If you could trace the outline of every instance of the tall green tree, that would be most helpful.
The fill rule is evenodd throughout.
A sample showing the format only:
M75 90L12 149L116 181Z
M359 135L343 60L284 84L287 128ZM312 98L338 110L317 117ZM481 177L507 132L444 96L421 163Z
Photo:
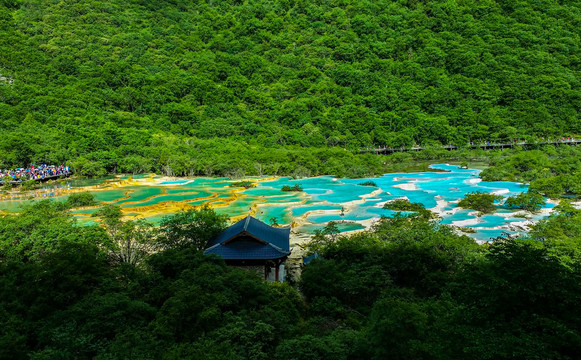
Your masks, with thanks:
M205 249L208 242L226 229L228 216L223 214L219 214L209 207L205 206L200 209L191 209L167 216L162 219L157 236L156 242L164 249L175 249L192 248L199 251Z

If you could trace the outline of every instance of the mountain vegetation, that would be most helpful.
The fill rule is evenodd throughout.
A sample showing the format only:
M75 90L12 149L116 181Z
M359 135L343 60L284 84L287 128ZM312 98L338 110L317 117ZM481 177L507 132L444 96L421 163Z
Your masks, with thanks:
M167 217L159 229L116 220L114 207L100 214L107 226L78 226L64 208L49 200L36 203L18 214L0 216L0 358L13 359L362 359L508 359L543 358L576 359L581 350L581 315L578 301L581 295L580 211L564 202L551 217L538 223L528 240L498 239L486 247L477 245L471 238L457 235L453 230L423 217L399 215L381 220L372 230L345 237L332 230L319 232L312 243L322 257L306 265L298 282L300 293L288 283L267 283L252 272L226 266L221 259L202 255L198 245L225 225L223 219L208 208Z
M317 1L297 0L203 1L97 0L62 2L34 0L5 0L0 3L0 129L0 168L42 163L57 164L69 162L79 175L156 172L175 175L290 174L380 173L383 162L348 153L373 144L396 147L416 143L425 145L558 137L581 133L580 120L580 1L448 0L444 1L386 0L357 0Z
M556 148L552 146L546 146L542 150L526 151L516 151L504 153L502 157L498 156L489 157L491 166L481 172L480 177L486 181L513 181L530 183L529 192L552 198L581 198L581 149L578 147L560 146Z
M577 359L581 353L581 211L571 202L581 197L581 149L564 146L489 151L466 149L472 143L546 140L581 134L581 2L577 0L124 0L0 0L0 170L38 164L69 164L77 175L98 176L115 173L159 173L178 176L290 175L297 178L321 174L360 178L413 166L425 171L426 160L487 161L491 166L480 175L484 180L529 182L529 193L513 198L504 205L535 212L547 197L562 199L551 216L535 224L530 234L520 239L498 238L484 246L440 223L420 205L403 201L388 203L396 216L382 219L369 230L345 237L334 222L317 232L305 250L321 255L303 268L301 276L284 283L268 283L251 272L228 266L219 258L201 254L206 244L227 226L227 219L207 207L163 217L159 228L140 220L123 220L120 208L105 204L95 212L96 225L79 226L68 209L99 205L91 194L81 193L60 202L48 200L33 202L17 213L0 213L0 359L77 359L350 360L377 359ZM426 150L382 156L357 150L377 146L397 148L419 144ZM494 195L474 194L462 205L482 212L495 208ZM441 150L443 144L458 145L458 152ZM32 181L20 187L24 190L35 187ZM3 191L13 186L5 181Z

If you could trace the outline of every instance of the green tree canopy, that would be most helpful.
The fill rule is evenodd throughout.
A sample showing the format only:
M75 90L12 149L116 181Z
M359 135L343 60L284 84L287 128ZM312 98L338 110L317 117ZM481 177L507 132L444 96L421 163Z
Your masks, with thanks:
M178 249L183 248L192 248L199 251L204 250L208 242L221 233L227 226L228 216L223 214L218 214L208 206L205 206L200 209L191 209L164 217L161 221L156 242L163 248L166 249L174 248Z
M466 194L464 198L459 201L458 206L467 209L472 209L483 213L487 213L494 212L496 208L494 204L495 201L499 201L503 199L503 197L499 195L492 194L480 192L479 191Z

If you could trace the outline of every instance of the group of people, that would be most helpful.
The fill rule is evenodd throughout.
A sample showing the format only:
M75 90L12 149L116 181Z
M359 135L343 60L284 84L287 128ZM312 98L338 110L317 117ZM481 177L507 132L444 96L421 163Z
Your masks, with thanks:
M33 165L27 168L19 168L11 170L0 170L0 181L3 181L8 178L9 181L17 181L40 180L48 177L57 176L61 176L70 174L70 167L63 165L58 166L41 164L43 165Z
M557 139L557 142L575 142L575 139L572 137L564 137Z

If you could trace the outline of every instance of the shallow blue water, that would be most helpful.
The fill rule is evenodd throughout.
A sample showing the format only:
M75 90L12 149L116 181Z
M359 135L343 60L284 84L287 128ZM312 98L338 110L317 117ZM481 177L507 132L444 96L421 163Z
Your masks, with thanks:
M506 233L507 234L513 235L517 233L516 232L508 230L502 229L483 229L479 230L476 230L476 233L472 234L466 234L477 240L485 241L489 241L495 238L500 237L504 237Z
M475 218L476 217L468 214L472 212L472 210L461 210L451 215L447 216L442 219L441 222L442 224L449 225L456 221L462 221Z
M361 230L365 228L364 226L356 223L336 223L337 227L340 232L350 231L357 230ZM308 233L313 233L317 230L324 230L322 229L326 226L323 225L315 224L307 224L298 228L298 231Z
M182 185L188 182L190 180L177 180L175 181L169 181L158 183L161 185Z
M467 227L491 227L508 224L512 222L519 222L524 220L521 218L509 218L505 219L503 216L491 215L487 215L479 217L479 224L467 225Z
M305 206L292 209L292 215L295 216L301 216L310 211L319 210L335 210L339 211L341 210L341 206L337 205L313 205L311 206Z
M510 223L524 220L519 218L508 218L512 211L499 204L497 213L477 218L472 210L462 210L456 209L458 201L468 193L477 191L500 194L504 197L512 196L528 190L526 185L508 182L484 182L479 179L480 170L465 169L443 164L430 166L440 172L396 173L386 174L382 177L362 179L343 179L330 176L325 176L296 180L286 177L271 181L259 182L255 188L240 190L239 197L226 208L219 209L221 213L236 216L253 211L253 205L259 204L255 212L256 217L268 223L274 218L281 224L289 224L301 217L307 223L298 230L312 232L316 229L320 229L331 220L345 225L338 226L341 231L348 231L361 228L361 224L354 223L386 216L393 216L395 212L381 208L385 202L405 197L412 202L420 202L428 209L437 208L445 212L440 223L448 225L468 220L465 226L477 231L468 235L479 240L488 240L506 233L514 233L505 229ZM199 191L207 191L227 188L233 181L226 179L196 179L192 181L173 181L160 184L169 186L167 194L151 201L154 202L168 198L172 200L180 194L175 189L183 188ZM303 188L303 192L282 192L281 188L286 185L290 186L299 185ZM377 186L366 186L358 185L367 181L373 181ZM197 205L204 202L201 200L189 202ZM139 197L140 193L133 193L132 198ZM554 205L548 204L544 207L550 208Z
M484 182L479 179L480 170L464 169L444 164L432 165L432 168L444 172L399 173L387 174L377 178L355 179L338 179L328 176L298 180L292 180L287 178L261 183L258 187L246 192L254 194L260 194L267 189L273 194L283 186L300 184L306 193L315 204L295 206L287 216L297 217L307 214L306 220L312 225L303 229L316 228L330 221L360 221L387 216L392 216L394 212L382 209L383 204L388 201L403 197L407 198L412 202L422 203L427 209L435 208L441 200L439 208L445 212L454 210L457 206L457 202L468 193L476 191L499 194L506 198L528 190L528 185L509 182ZM452 214L444 214L441 224L452 224L456 221L470 220L476 224L466 226L476 229L476 233L469 235L480 240L488 240L506 233L515 233L504 229L494 229L501 226L506 227L510 223L524 220L519 218L507 218L513 211L499 205L497 213L476 218L472 210L457 210ZM373 181L378 187L358 185L367 181ZM317 213L313 210L327 210L327 213ZM340 211L343 206L345 211L342 216ZM550 208L551 204L544 206Z
M505 198L528 190L526 185L508 182L483 182L478 177L480 170L465 169L443 164L437 164L430 167L441 172L393 173L374 178L360 179L345 179L325 176L296 180L285 178L269 181L259 181L257 186L249 189L237 188L234 195L229 185L235 182L228 179L197 178L188 180L168 181L156 184L141 185L95 192L96 200L117 204L136 212L143 208L163 202L179 202L190 205L201 205L213 201L219 212L234 217L252 213L258 218L268 223L275 217L280 224L305 223L298 230L310 232L321 228L329 221L348 221L339 227L342 232L361 228L361 224L354 223L387 216L393 216L394 212L382 208L385 202L405 197L411 201L422 203L428 210L436 207L444 212L441 223L450 225L456 222L469 220L465 226L477 231L469 235L479 240L487 240L509 231L499 228L524 219L507 218L515 211L499 205L496 213L477 218L472 210L458 210L457 204L467 193L477 191L500 194ZM21 205L24 201L4 201L0 208L11 211ZM299 184L304 192L281 192L283 185L293 186ZM93 209L72 211L79 219L92 213ZM147 215L149 220L157 224L164 214ZM373 181L378 186L361 186L366 181ZM543 215L535 215L532 220L539 220ZM553 208L554 204L547 204L543 208Z

